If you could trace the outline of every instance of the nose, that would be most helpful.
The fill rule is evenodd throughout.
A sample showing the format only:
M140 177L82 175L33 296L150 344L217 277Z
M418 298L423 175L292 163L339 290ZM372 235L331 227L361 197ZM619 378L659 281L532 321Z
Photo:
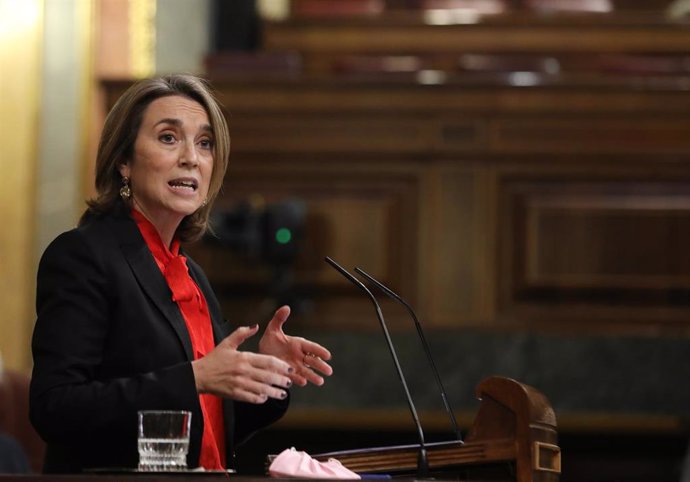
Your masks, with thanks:
M180 153L179 163L184 166L194 167L198 165L199 161L198 156L194 142L185 142L183 147Z

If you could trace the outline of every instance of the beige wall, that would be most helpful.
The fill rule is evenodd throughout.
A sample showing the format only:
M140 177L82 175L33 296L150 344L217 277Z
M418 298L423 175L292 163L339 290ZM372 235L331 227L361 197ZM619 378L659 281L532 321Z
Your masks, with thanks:
M3 174L11 179L0 192L0 214L12 229L4 230L1 236L0 270L0 304L2 308L0 346L5 366L26 371L30 368L30 337L34 319L35 274L38 260L46 245L60 232L74 225L82 197L80 183L90 68L90 37L92 21L92 2L88 0L0 0L2 21L0 50L2 57L2 72L14 72L11 76L2 76L2 102L0 112Z
M43 62L39 146L36 185L37 208L35 217L36 229L35 253L37 259L48 244L56 235L73 226L83 205L81 187L81 159L84 154L86 118L85 108L88 104L90 67L90 26L92 14L89 1L75 0L48 0L45 5L45 15L43 45Z
M34 230L33 219L35 199L36 154L39 112L42 23L42 2L38 0L0 0L0 99L0 161L3 178L3 187L0 191L0 217L3 221L3 228L0 232L0 347L5 367L26 368L28 364L28 343L32 314L34 254L33 249Z
M200 73L204 71L203 59L208 49L210 35L209 20L211 4L210 0L161 0L156 10L156 47L155 52L156 72L160 74L177 72Z

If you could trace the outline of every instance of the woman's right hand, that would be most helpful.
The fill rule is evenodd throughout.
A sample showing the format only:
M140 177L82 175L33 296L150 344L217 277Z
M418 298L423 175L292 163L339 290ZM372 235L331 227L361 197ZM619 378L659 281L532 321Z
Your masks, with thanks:
M264 403L268 398L283 399L287 397L286 389L290 387L292 383L288 376L293 369L289 364L273 356L241 351L237 349L245 340L257 333L259 327L256 325L251 327L240 327L227 337L209 353L204 357L192 362L197 391L201 393L209 393L225 398L257 404Z

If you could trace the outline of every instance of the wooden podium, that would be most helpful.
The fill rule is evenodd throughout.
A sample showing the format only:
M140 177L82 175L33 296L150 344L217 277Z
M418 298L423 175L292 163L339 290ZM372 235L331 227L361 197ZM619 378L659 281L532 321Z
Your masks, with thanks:
M426 444L430 475L438 478L512 480L518 482L558 482L561 469L560 449L557 443L556 416L546 396L535 389L511 379L500 377L491 377L481 382L476 389L476 395L481 401L480 407L464 443L457 441ZM417 471L418 445L382 447L318 454L313 458L323 461L334 457L348 468L359 473L383 473L401 476L411 476Z

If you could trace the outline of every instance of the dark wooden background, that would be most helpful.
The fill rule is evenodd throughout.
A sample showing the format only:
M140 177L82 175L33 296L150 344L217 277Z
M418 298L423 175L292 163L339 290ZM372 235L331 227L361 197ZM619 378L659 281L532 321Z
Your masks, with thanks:
M216 212L229 212L245 201L257 212L276 203L297 199L307 211L296 258L281 268L209 240L189 248L213 283L229 319L240 324L266 321L275 305L288 300L295 310L289 329L326 343L334 351L336 374L324 388L294 391L293 409L280 426L258 437L243 456L257 467L262 454L286 444L343 449L414 436L370 302L322 260L327 254L349 269L359 265L412 302L424 324L462 425L468 426L476 408L471 388L490 374L513 376L545 392L557 411L564 454L564 480L678 480L690 430L690 28L686 20L664 16L665 2L631 2L607 14L558 12L547 15L512 1L504 14L480 17L477 23L434 24L418 3L351 2L368 15L323 15L328 2L297 2L288 20L262 23L260 46L251 51L218 51L207 58L208 76L225 107L233 140L230 169ZM412 324L403 311L380 297L430 432L441 439L446 427L431 376L418 350ZM109 105L127 83L104 83Z

